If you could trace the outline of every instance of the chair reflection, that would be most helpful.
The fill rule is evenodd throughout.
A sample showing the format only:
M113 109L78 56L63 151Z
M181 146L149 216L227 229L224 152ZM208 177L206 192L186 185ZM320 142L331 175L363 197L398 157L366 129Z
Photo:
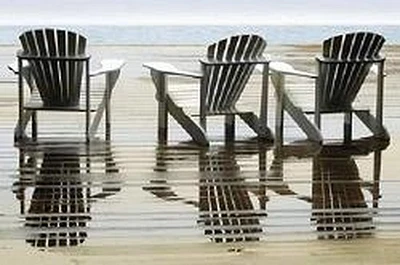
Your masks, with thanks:
M88 235L88 223L91 219L91 205L95 200L108 197L120 191L120 185L116 175L119 171L114 160L109 143L99 143L88 146L82 145L60 145L56 144L40 146L28 146L20 147L20 172L19 179L14 185L14 190L20 202L20 211L25 221L26 242L36 247L78 246L85 241ZM96 186L100 186L100 191L94 192Z
M205 236L214 242L258 241L263 231L261 220L266 216L265 207L267 200L265 193L265 185L261 183L265 181L266 149L262 148L247 147L241 148L231 146L219 147L215 149L208 148L200 149L196 148L190 149L180 147L160 146L157 151L157 159L155 171L163 172L163 175L179 161L185 160L185 164L197 164L199 169L198 180L198 197L196 201L182 197L173 189L166 179L150 180L150 184L142 188L165 201L181 201L195 206L199 211L197 224L203 228ZM249 156L258 155L258 172L256 178L251 179L242 172L237 160L237 156Z
M143 189L166 201L181 201L195 206L199 211L198 224L203 228L205 236L214 242L224 242L253 241L260 240L265 231L265 219L267 215L267 203L270 199L268 190L281 195L298 195L290 189L288 183L284 181L282 169L284 160L289 157L310 157L320 150L320 146L307 143L294 146L281 147L269 155L275 157L267 170L267 158L272 146L267 146L254 142L244 142L239 144L220 146L212 148L197 149L179 146L158 146L155 171L158 179L153 179ZM186 166L189 173L197 164L199 172L195 177L197 182L198 190L197 200L191 200L179 195L168 182L175 168L182 169L182 165Z
M340 146L326 146L321 151L319 155L313 161L312 198L312 220L316 227L319 239L348 239L368 236L372 235L375 228L373 218L376 213L376 208L378 207L381 158L381 150L379 149L373 152L373 180L372 185L368 185L360 176L359 169L354 156L367 156L371 151L365 151L355 150L349 151ZM368 203L364 191L364 187L372 196L372 203Z
M311 223L316 229L319 239L347 239L373 235L375 228L373 219L376 215L380 194L379 186L381 166L381 153L388 144L378 145L371 144L367 141L358 145L338 145L318 147L307 145L289 146L283 149L274 149L268 157L272 157L272 161L267 164L267 154L269 150L252 147L225 146L212 149L180 149L169 146L158 149L155 171L160 172L157 179L153 179L143 189L166 201L178 201L196 206L199 212L197 222L203 230L206 237L215 242L259 241L266 231L267 204L273 193L277 195L276 199L283 196L306 202L311 215ZM182 170L181 165L186 165L188 172L197 164L199 173L195 175L198 188L197 198L193 200L180 195L178 191L179 187L170 184L174 179L174 169ZM303 174L309 170L313 179L307 179L307 185L311 185L311 194L296 193L294 182L287 174ZM368 163L368 159L358 159L373 154L373 164L359 171L359 163ZM286 166L297 168L298 162L313 166L308 169L302 166L301 171L285 170ZM250 164L254 167L254 159L258 156L258 170L249 169ZM372 169L372 178L367 180L366 174L368 169ZM289 165L285 165L289 161Z
M258 241L263 230L260 219L266 217L266 213L261 209L265 209L266 200L265 193L265 189L259 185L261 183L249 184L246 180L246 176L240 172L240 168L236 160L235 148L228 148L224 150L215 152L208 152L202 155L200 162L199 199L199 223L204 224L204 233L212 240L216 242L249 241ZM258 197L259 211L251 199L251 193ZM261 164L264 163L260 160Z

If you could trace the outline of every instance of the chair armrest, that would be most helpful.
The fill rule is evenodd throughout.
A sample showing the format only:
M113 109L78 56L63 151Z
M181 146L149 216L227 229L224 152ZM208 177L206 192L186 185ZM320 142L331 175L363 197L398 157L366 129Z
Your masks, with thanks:
M317 78L317 75L308 72L297 70L291 65L287 63L283 62L276 61L272 62L271 62L269 66L271 72L274 72L285 75L291 75L300 77L313 78Z
M91 78L92 77L100 75L105 74L116 71L118 71L126 64L124 60L116 59L105 59L100 62L101 64L101 68L94 71L90 73Z
M203 75L201 73L197 73L193 72L180 70L171 64L162 62L150 62L148 63L144 63L143 66L144 67L149 69L163 74L174 75L189 77L194 78L202 78Z
M374 75L378 76L378 66L375 64L373 64L370 69L370 73L374 74ZM384 78L385 76L386 78L387 74L385 71L383 74Z
M213 60L205 59L199 59L200 63L204 64L205 65L216 65L214 66L223 65L237 65L260 64L258 65L265 64L269 64L270 62L270 60L269 59L261 58L262 59L252 60L248 60L230 61Z
M15 74L18 74L19 72L18 66L18 62L16 59L14 62L7 65L7 68ZM29 67L29 63L27 61L23 61L22 64L23 68L27 68Z

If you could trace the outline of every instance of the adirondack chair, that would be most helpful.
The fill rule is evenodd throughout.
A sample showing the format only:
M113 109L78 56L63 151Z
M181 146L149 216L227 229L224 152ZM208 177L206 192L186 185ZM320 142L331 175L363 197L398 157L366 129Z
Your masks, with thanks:
M108 141L111 137L110 120L110 100L112 91L117 81L124 62L120 60L102 60L102 68L93 72L89 69L90 56L86 53L87 39L83 36L68 30L44 28L45 29L29 30L19 36L22 48L17 54L18 63L8 67L18 75L19 91L19 117L15 132L15 141L25 139L25 129L30 119L32 123L32 140L37 141L37 111L59 111L86 112L86 128L85 133L87 143L95 135L104 112L105 112L105 137ZM105 74L105 87L100 104L95 107L91 105L90 77ZM30 100L25 103L24 94L24 79L28 83L31 93ZM81 88L84 82L84 96L81 97ZM91 114L96 111L95 118L91 121Z
M287 96L285 90L285 76L291 75L301 77L312 78L316 80L315 95L315 111L303 111L307 114L314 113L314 121L319 130L321 127L321 114L326 113L344 113L344 142L349 143L352 138L352 114L356 115L367 127L372 132L374 137L389 140L389 135L382 123L383 99L384 75L383 71L385 58L380 56L379 53L385 41L384 37L378 34L369 32L356 32L334 36L325 40L322 45L322 57L316 57L318 68L317 75L297 70L285 63L281 63L271 66L272 77L272 81L277 91L278 97L277 111L278 119L276 136L279 140L283 138L283 111L299 110L300 109L291 102L287 102ZM370 71L377 73L377 89L376 116L371 115L370 110L357 110L353 108L353 103L365 80ZM377 68L371 67L375 64Z
M158 109L158 139L160 143L167 143L168 121L168 113L174 118L192 138L198 145L209 145L209 140L206 134L207 126L207 115L225 115L225 131L226 141L233 141L235 136L235 115L237 115L257 134L260 139L272 139L271 133L267 126L267 112L269 60L264 59L262 54L266 46L266 41L256 35L238 35L221 40L208 47L206 59L200 61L201 73L182 71L167 63L145 63L144 67L149 68L157 91ZM260 116L255 115L252 111L244 111L236 109L236 105L257 63L263 65L263 73ZM193 120L191 114L185 110L185 104L180 104L179 92L167 89L167 76L179 76L200 79L200 88L194 91L194 95L190 97L185 93L186 99L197 99L199 112L200 126Z

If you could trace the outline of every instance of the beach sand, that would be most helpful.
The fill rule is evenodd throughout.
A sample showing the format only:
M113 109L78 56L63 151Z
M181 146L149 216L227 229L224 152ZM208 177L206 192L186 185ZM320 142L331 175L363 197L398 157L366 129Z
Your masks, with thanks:
M147 70L141 67L143 62L156 61L171 62L182 68L197 69L197 59L203 56L205 47L199 46L91 46L95 66L99 58L121 58L127 61L112 99L112 144L105 156L114 160L112 167L118 169L111 174L104 174L103 160L95 155L93 159L94 169L90 174L83 174L78 181L89 188L92 195L85 206L88 210L79 215L85 219L82 240L77 246L50 248L32 247L27 240L39 230L29 228L26 214L20 214L21 209L33 204L34 189L40 186L32 182L32 174L22 176L18 165L20 150L13 146L13 130L17 115L17 86L14 76L5 69L1 70L0 99L1 122L0 127L0 264L217 264L291 264L400 264L399 240L400 236L398 158L400 154L400 109L397 85L399 80L400 46L387 46L384 51L387 57L384 122L392 137L391 144L382 154L382 173L379 182L379 208L373 208L373 229L370 235L363 238L342 238L331 240L318 240L316 224L312 222L312 209L310 203L302 199L312 195L312 157L291 157L283 162L284 187L287 183L295 193L283 195L272 186L265 191L267 199L267 215L259 218L259 227L263 231L255 236L260 240L253 242L219 243L212 242L207 234L208 228L201 222L199 180L203 176L199 171L200 151L182 144L190 138L171 120L170 148L165 152L156 148L156 102L154 98L155 92ZM256 190L261 177L259 154L253 146L246 146L234 153L234 158L218 157L227 151L219 152L221 145L216 145L212 151L224 165L225 161L235 161L232 167L240 167L237 178L246 180L252 192L248 200L256 205L263 198ZM291 63L299 69L314 72L314 57L319 51L319 45L301 46L269 46L268 52L273 60L279 60ZM77 123L76 116L57 116L44 113L39 116L39 132L47 132L47 136L60 136L66 128L71 129L73 137L83 129ZM362 183L359 187L366 199L366 205L372 209L373 197L368 189L374 181L372 174L373 154L354 156ZM305 106L312 106L312 80L288 78L288 89ZM243 105L252 107L257 111L260 76L256 76L243 96ZM288 142L305 138L290 120L285 126L285 137ZM3 45L0 49L0 64L4 65L13 61L16 47ZM223 127L220 119L210 119L210 136L220 143ZM361 94L357 104L363 106L373 104L373 77L367 90ZM255 135L240 123L238 137L242 140ZM341 130L328 122L323 133L328 137ZM274 107L273 88L270 92L270 125L273 129ZM271 168L274 157L272 150L266 152L267 168ZM196 81L171 79L181 85L196 85ZM357 135L364 135L366 130L356 129ZM98 78L93 85L99 86L103 80ZM45 161L42 153L39 160ZM104 195L105 189L110 194ZM38 153L44 150L33 150Z
M241 245L217 245L209 243L179 243L169 242L162 244L143 244L139 242L127 242L123 245L116 246L113 244L96 247L69 248L57 250L49 250L41 251L25 247L16 247L12 242L6 247L2 247L0 257L10 264L75 264L196 264L263 264L267 263L272 264L389 264L398 264L400 257L397 250L399 246L398 239L388 239L382 240L375 239L371 240L337 241L298 242L260 243L252 243Z

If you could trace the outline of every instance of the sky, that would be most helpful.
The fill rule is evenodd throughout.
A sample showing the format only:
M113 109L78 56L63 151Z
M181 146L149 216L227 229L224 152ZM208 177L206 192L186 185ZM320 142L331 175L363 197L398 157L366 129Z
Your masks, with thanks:
M82 24L138 25L159 24L163 25L172 24L179 25L202 24L295 24L299 25L310 24L400 24L400 0L394 0L249 0L118 0L6 0L0 0L0 25L29 25L58 24Z

